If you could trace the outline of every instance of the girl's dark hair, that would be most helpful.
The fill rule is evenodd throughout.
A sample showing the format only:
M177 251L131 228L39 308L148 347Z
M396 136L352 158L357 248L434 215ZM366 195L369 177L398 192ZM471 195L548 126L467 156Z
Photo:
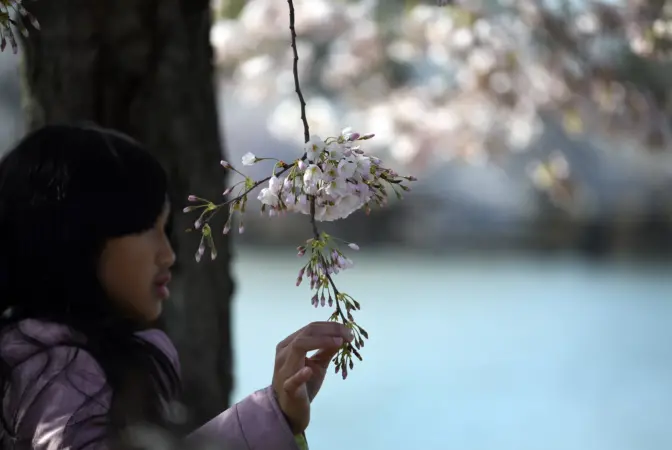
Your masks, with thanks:
M120 133L90 125L49 125L29 134L4 156L0 164L0 314L0 333L17 328L19 321L30 318L50 321L69 326L76 335L83 335L85 339L66 343L93 355L104 371L113 395L109 418L113 428L120 429L136 421L160 422L165 402L176 399L179 384L175 370L166 355L134 334L143 325L121 314L107 296L98 279L98 260L106 241L111 238L140 233L154 227L167 202L167 177L159 163L134 140ZM0 378L3 400L12 376L13 366L0 359ZM15 417L2 417L1 439L11 439ZM48 353L49 346L25 335L42 352Z

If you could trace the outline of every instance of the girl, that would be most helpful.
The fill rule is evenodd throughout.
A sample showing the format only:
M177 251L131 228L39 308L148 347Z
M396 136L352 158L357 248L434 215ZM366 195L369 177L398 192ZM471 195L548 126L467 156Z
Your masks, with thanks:
M1 400L0 441L5 449L101 449L122 443L127 430L138 424L168 427L167 407L180 397L179 364L174 346L163 332L151 328L169 294L170 270L175 258L168 236L169 211L166 174L155 159L136 142L122 134L90 126L47 126L28 135L0 161L0 370ZM294 450L305 446L304 431L309 422L310 402L321 386L329 362L343 342L352 338L348 330L338 323L312 323L278 344L272 386L255 393L188 435L186 440L207 439L228 450ZM311 350L319 350L312 358L305 357Z

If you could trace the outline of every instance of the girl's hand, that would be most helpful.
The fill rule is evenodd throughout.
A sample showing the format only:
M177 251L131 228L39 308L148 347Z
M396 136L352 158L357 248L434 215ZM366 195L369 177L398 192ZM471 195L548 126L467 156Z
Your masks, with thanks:
M280 407L287 418L294 434L301 434L307 427L310 420L310 404L318 392L324 380L330 361L345 342L350 342L353 336L349 329L342 324L334 322L314 322L292 334L278 344L276 351L276 358L272 385ZM307 352L318 350L313 356L307 358Z

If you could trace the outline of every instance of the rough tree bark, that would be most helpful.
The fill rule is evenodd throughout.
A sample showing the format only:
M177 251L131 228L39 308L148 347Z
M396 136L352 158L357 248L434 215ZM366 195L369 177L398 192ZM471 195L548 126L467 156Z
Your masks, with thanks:
M219 258L213 263L196 264L193 255L198 245L199 235L184 233L191 220L180 212L188 193L197 193L215 198L222 193L223 173L218 164L221 156L209 38L211 20L208 0L46 0L29 4L31 11L41 23L42 30L31 34L25 45L24 75L28 124L31 128L47 123L87 120L128 133L147 145L162 162L170 174L173 192L178 253L172 299L165 312L165 327L180 351L185 392L185 401L192 411L191 421L195 424L204 422L227 406L232 385L232 360L230 324L230 300L234 289L229 269L228 242L222 237L219 241Z

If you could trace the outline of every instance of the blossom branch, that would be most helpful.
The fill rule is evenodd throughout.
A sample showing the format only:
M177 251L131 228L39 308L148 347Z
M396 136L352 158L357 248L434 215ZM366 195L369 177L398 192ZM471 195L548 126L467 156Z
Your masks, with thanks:
M188 198L193 204L185 208L185 212L200 210L201 214L194 224L195 228L201 230L201 241L196 254L196 260L200 261L207 247L213 260L217 255L210 222L219 210L228 205L229 215L222 232L229 233L235 213L240 216L238 228L240 234L245 229L242 217L245 212L249 194L263 183L269 183L259 193L258 198L262 204L261 211L273 216L293 212L309 215L312 237L296 249L300 258L309 252L309 260L299 271L296 282L298 287L304 278L308 279L312 293L311 304L316 307L328 305L335 308L328 320L340 321L353 332L354 338L351 343L344 343L334 358L335 368L345 378L354 365L353 358L362 359L359 352L368 336L368 332L356 323L353 312L362 308L354 298L338 289L333 278L338 273L353 266L353 262L340 251L335 238L319 230L317 222L343 219L363 207L368 214L373 203L383 207L391 190L400 199L403 192L411 189L403 181L416 181L413 176L399 176L392 170L384 167L378 158L365 155L359 144L372 138L374 134L362 135L346 128L337 136L323 139L318 136L311 136L306 115L306 103L299 83L294 1L288 0L295 90L300 103L305 143L303 156L290 163L276 160L271 175L256 182L225 161L220 162L223 167L242 176L243 180L225 191L225 198L241 183L240 194L221 203L216 203L194 196ZM251 165L274 158L261 158L247 152L242 159L243 165ZM355 243L347 243L351 250L360 249Z
M299 102L304 132L304 142L309 145L310 139L310 131L306 113L306 103L300 85L298 67L299 57L297 47L297 36L295 26L295 11L293 0L287 0L289 9L289 26L291 38L291 45L293 52L293 74L295 89ZM341 310L340 299L340 294L330 274L325 269L324 274L332 288L336 299L335 303L336 311L334 315L342 321L347 326L351 328L355 320L348 320ZM339 354L334 359L336 366L336 371L342 370L343 378L347 377L347 368L345 359L353 350L359 356L350 343L345 343ZM316 241L320 239L320 235L315 216L317 199L316 195L309 195L310 209L309 211L313 237ZM323 255L320 253L320 262L323 267L328 267L327 262ZM352 368L352 362L349 367Z
M353 357L361 360L360 351L369 335L355 320L352 313L361 309L360 304L350 296L337 288L332 276L353 266L352 261L341 252L336 244L336 239L318 229L317 222L343 219L363 207L368 212L373 204L384 206L391 190L399 198L410 189L403 181L415 181L415 177L397 175L393 170L383 167L380 160L372 156L366 156L358 144L369 139L374 135L361 135L345 128L340 135L323 140L314 135L306 145L304 155L290 164L280 161L275 162L271 176L256 182L225 161L222 166L243 176L244 180L225 191L226 196L238 185L243 184L242 193L223 203L217 204L195 196L190 196L189 200L195 204L187 207L184 211L203 210L194 227L202 230L201 243L196 254L197 262L204 254L207 246L211 250L211 258L215 258L216 254L210 222L216 212L224 205L229 205L229 217L224 227L223 233L228 233L236 211L241 217L245 212L249 193L266 180L269 185L261 190L258 197L262 204L262 212L267 211L270 217L292 211L310 216L312 237L297 249L300 258L309 252L311 259L300 269L296 284L300 285L304 277L310 280L310 289L315 292L310 301L314 307L330 305L336 308L328 320L340 321L354 333L354 340L344 345L334 357L336 370L341 372L344 378L353 367ZM252 165L272 158L259 158L248 152L242 159L244 165ZM360 249L355 243L348 243L348 247L353 250ZM239 232L244 232L242 217L239 223Z

